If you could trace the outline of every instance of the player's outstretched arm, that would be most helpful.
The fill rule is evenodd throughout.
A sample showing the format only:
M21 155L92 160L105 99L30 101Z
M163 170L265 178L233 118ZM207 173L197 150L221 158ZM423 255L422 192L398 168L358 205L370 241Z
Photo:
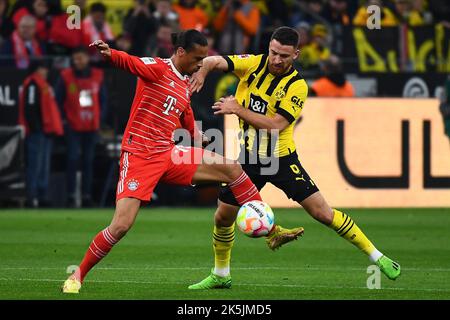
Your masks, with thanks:
M226 60L221 56L210 56L203 59L202 66L196 73L191 76L191 83L190 88L191 92L199 92L203 86L206 77L210 71L217 70L224 71L228 71L228 64Z
M89 47L95 47L106 59L110 60L112 64L133 74L139 77L144 79L153 81L158 79L161 75L161 69L153 58L141 58L134 56L130 55L123 51L116 50L109 48L108 44L101 40L95 40Z

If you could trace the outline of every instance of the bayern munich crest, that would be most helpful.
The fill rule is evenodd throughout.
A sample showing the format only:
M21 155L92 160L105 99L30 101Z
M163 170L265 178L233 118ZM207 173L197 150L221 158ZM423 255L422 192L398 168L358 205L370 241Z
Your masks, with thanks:
M138 186L139 186L139 182L137 180L134 179L130 180L127 184L127 186L130 191L134 191L137 190Z

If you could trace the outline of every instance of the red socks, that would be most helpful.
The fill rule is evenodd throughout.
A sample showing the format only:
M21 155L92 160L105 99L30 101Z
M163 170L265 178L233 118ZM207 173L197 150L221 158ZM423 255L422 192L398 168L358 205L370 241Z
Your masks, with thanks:
M75 274L76 278L83 282L85 276L102 258L106 256L111 249L118 241L111 234L108 228L107 228L97 234L92 242L89 247L79 267L79 274Z
M256 187L244 171L243 171L241 175L234 181L228 184L239 205L243 205L245 203L253 200L257 200L262 201L262 199Z
M118 241L111 234L108 228L106 228L97 234L91 243L75 275L82 283L86 275L101 259L107 255L112 248ZM242 205L247 202L254 200L263 201L256 187L244 171L239 177L228 185L239 204Z

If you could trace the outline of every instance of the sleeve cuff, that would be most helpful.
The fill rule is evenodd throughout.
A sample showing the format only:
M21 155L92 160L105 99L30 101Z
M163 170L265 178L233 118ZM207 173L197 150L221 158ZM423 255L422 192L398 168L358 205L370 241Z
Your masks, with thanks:
M290 124L294 122L295 121L295 117L290 114L290 113L283 109L279 108L278 108L276 112L276 113L281 115L282 116L287 119Z
M227 73L228 72L233 72L234 70L234 64L232 60L227 56L223 55L225 56L221 56L227 61L228 67Z

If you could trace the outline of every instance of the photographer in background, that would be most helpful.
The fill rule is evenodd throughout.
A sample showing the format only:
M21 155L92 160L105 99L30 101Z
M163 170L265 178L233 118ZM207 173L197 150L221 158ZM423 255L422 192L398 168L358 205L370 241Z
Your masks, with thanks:
M218 44L218 51L222 54L235 54L250 53L252 40L257 35L260 25L260 10L249 0L227 0L220 10L218 14L214 20L213 25L216 31L221 34Z
M106 88L104 82L104 77L103 70L96 68L90 66L90 59L88 49L84 47L80 47L72 52L72 67L61 70L61 76L56 87L56 95L58 103L63 111L63 115L67 122L65 128L67 140L67 191L68 195L67 204L70 207L77 207L76 192L77 181L76 177L79 165L81 161L82 182L81 191L83 207L91 207L95 204L92 199L92 186L94 170L94 164L95 148L99 138L98 134L100 125L106 114Z
M48 192L51 162L51 156L54 135L63 135L63 126L61 116L54 95L52 88L47 81L49 70L49 63L43 59L36 59L31 62L28 70L29 75L25 80L19 98L19 124L25 128L26 134L25 144L26 146L26 173L27 197L26 206L34 208L43 207L47 207L51 204L48 199Z

